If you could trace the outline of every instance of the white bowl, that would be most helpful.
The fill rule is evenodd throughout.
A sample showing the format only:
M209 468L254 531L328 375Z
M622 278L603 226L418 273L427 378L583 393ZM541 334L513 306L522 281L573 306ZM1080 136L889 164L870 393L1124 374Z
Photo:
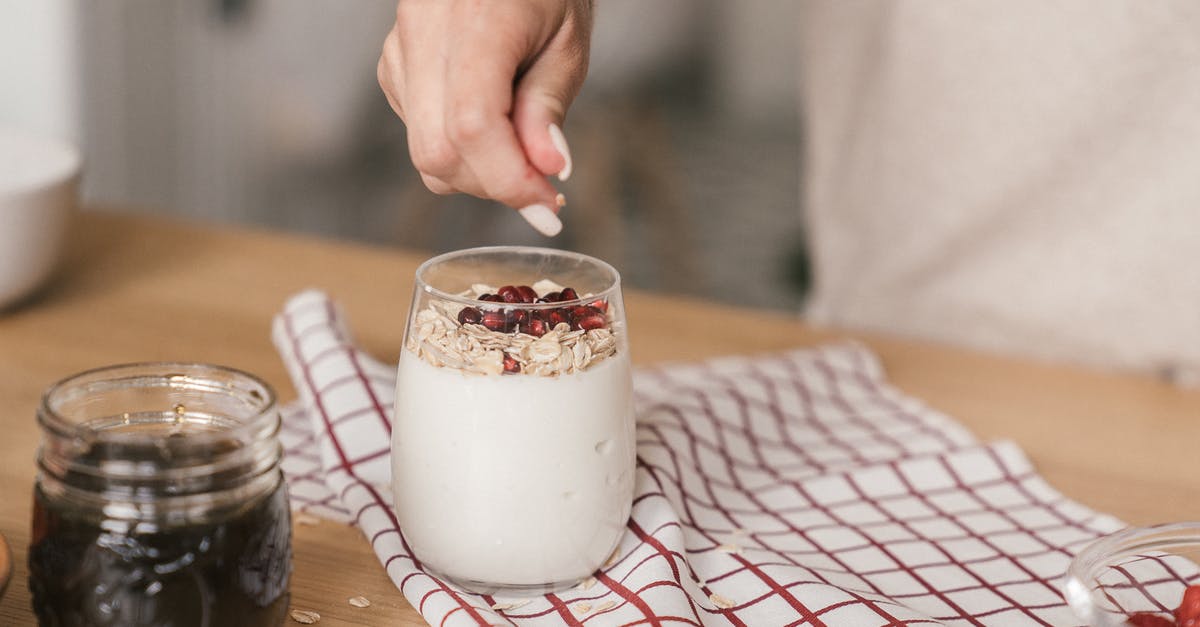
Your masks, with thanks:
M49 277L59 259L69 219L77 204L77 193L81 160L77 149L64 142L0 128L0 309L6 308L29 294Z

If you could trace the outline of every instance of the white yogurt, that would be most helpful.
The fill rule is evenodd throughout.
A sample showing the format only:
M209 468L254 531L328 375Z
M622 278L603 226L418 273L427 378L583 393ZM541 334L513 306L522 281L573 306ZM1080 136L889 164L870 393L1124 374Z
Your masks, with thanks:
M406 350L400 360L392 447L393 487L400 525L415 556L433 570L471 588L550 589L583 579L603 564L619 540L631 510L635 456L630 367L625 351L597 362L586 371L554 377L524 375L482 376L430 365Z

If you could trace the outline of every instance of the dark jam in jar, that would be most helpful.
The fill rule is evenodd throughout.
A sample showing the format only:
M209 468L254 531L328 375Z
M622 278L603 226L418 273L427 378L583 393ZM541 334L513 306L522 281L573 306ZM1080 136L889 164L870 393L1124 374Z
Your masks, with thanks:
M173 364L163 386L151 385L150 398L123 393L129 385L148 385L147 373L120 377L118 404L135 401L132 412L96 417L96 395L115 394L110 386L93 386L73 401L54 404L56 391L75 380L69 379L49 391L43 407L70 427L40 417L46 433L39 456L40 473L34 491L33 529L28 558L32 604L41 626L105 626L224 627L281 625L286 617L291 564L290 519L286 486L279 469L278 418L269 389L256 379L241 381L244 374L208 366ZM226 397L244 391L226 381L214 386L210 378L230 377L258 392L243 398L246 408ZM163 365L113 367L161 370ZM184 377L177 372L182 368L200 368ZM170 410L156 410L162 400ZM112 372L100 379L111 384Z

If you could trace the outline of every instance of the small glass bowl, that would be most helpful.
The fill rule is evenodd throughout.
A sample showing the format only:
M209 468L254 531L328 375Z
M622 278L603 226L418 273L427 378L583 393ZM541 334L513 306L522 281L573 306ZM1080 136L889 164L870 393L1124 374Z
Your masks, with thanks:
M1129 528L1101 538L1084 548L1072 561L1062 583L1064 596L1078 618L1091 627L1125 627L1130 614L1153 613L1168 619L1180 604L1186 587L1200 582L1200 522L1183 522L1145 527Z

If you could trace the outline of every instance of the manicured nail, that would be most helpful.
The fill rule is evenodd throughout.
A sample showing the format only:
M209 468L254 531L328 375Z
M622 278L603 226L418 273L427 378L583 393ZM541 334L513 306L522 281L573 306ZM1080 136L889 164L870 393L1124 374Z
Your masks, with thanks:
M557 235L562 230L562 222L558 217L549 207L539 204L534 204L518 210L524 219L534 228L545 236L550 237Z
M565 164L559 172L557 176L560 181L566 181L570 176L572 172L572 160L569 149L564 135L561 129L557 124L550 123L548 130L551 140L556 149L564 159Z

